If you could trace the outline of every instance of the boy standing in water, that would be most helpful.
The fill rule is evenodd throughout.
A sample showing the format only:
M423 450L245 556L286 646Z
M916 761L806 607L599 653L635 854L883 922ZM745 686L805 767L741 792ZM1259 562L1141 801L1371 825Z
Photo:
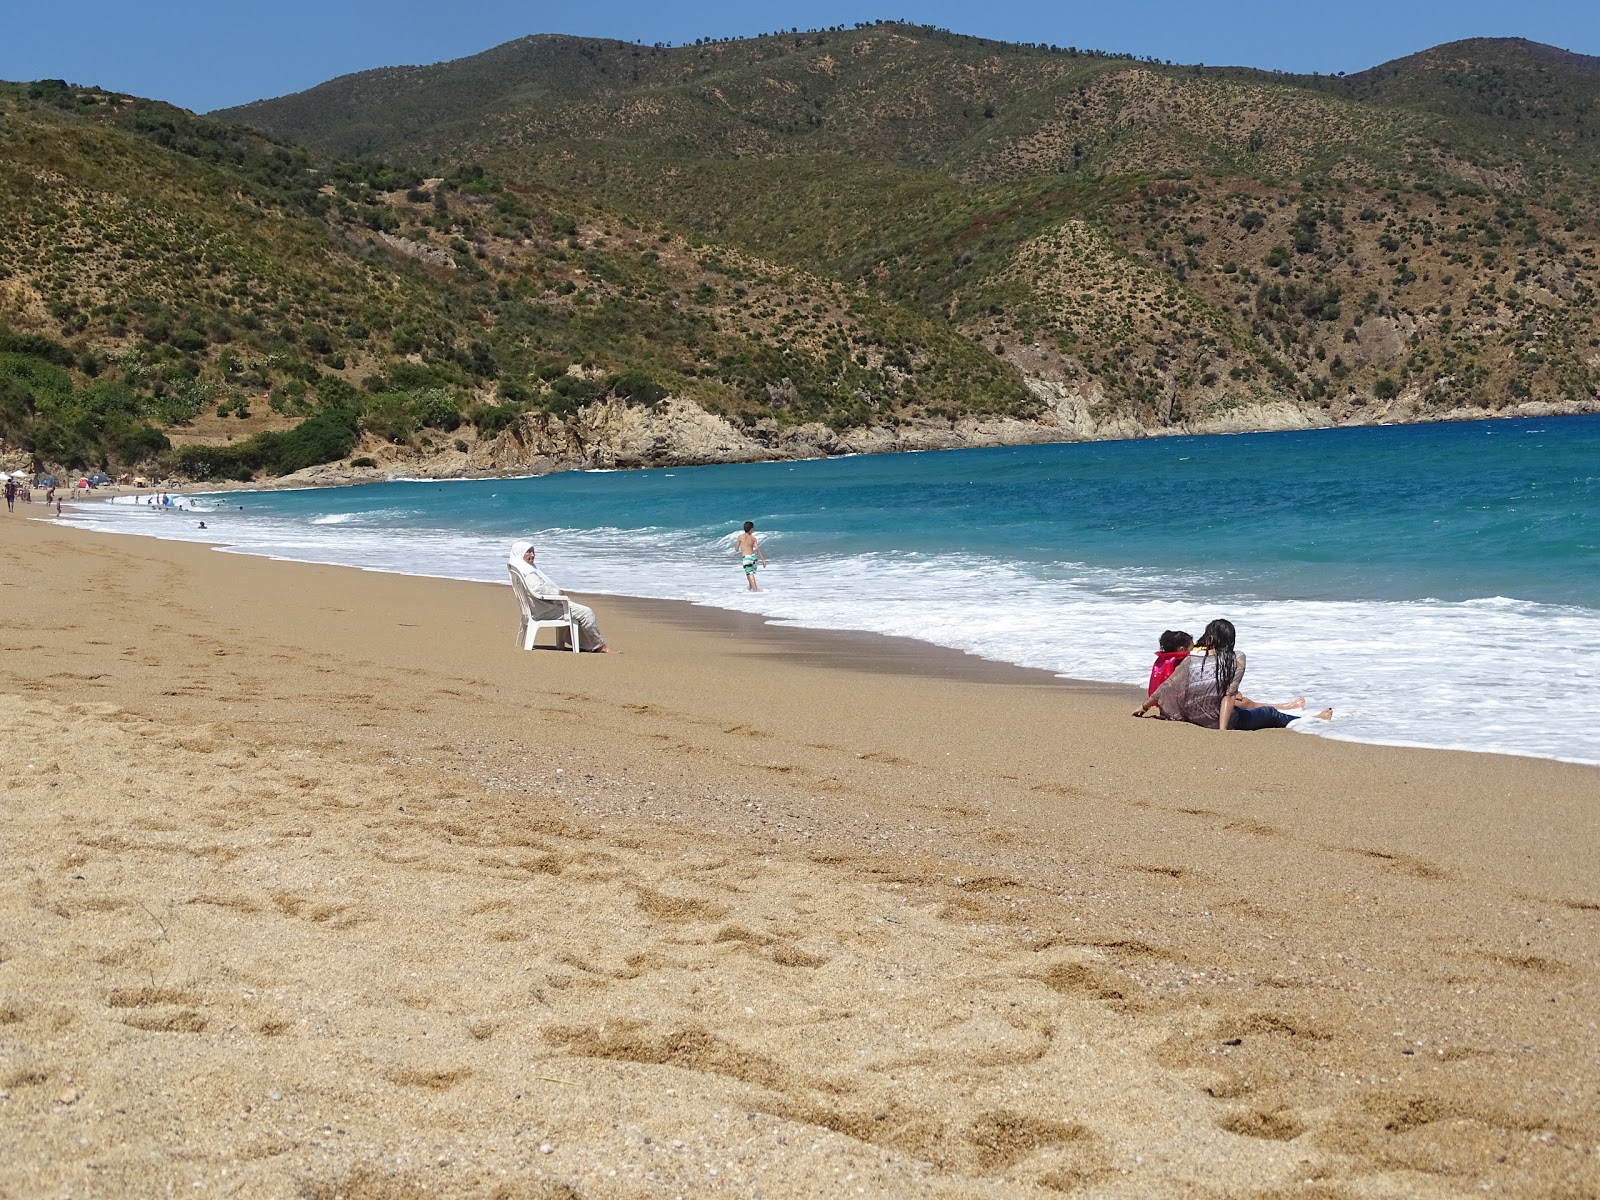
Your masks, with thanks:
M767 565L758 540L754 534L754 522L746 521L743 526L743 531L736 539L736 549L742 557L742 564L750 591L759 591L755 574L758 562L763 567Z

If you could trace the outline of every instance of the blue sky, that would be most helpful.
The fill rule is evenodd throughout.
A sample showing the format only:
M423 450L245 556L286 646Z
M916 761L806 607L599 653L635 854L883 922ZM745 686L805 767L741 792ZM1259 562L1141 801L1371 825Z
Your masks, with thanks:
M1217 5L1184 0L1129 0L1089 3L1006 0L984 4L915 0L877 6L828 0L773 4L707 0L557 4L542 0L271 0L264 4L229 0L75 0L41 4L10 0L0 36L0 79L66 78L168 100L201 111L303 89L334 76L379 66L434 62L467 55L525 34L548 32L672 42L896 17L988 37L1121 51L1179 61L1246 65L1295 71L1355 71L1444 41L1473 36L1521 36L1600 56L1600 1L1530 0L1514 5L1476 0L1359 0Z

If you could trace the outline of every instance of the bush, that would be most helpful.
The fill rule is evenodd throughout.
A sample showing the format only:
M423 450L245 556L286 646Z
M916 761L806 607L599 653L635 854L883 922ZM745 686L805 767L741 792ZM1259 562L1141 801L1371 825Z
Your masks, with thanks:
M453 431L462 423L458 401L448 392L437 388L415 395L412 404L416 422L422 427Z
M570 375L563 375L551 384L550 393L545 399L546 410L556 415L567 416L575 414L581 407L598 399L608 390L607 385Z
M369 398L361 410L360 422L363 430L392 443L403 444L409 442L417 427L409 393L395 392L385 392Z
M74 360L73 353L65 346L43 335L21 334L14 333L0 325L0 355L15 354L37 359L60 366L71 366Z
M1387 376L1378 379L1374 385L1374 393L1377 398L1383 400L1393 399L1398 393L1399 387L1395 380Z
M315 382L318 395L324 404L332 406L353 406L357 398L356 390L344 379L336 375L322 374Z
M144 422L123 422L108 430L107 441L115 459L122 463L131 465L152 458L171 449L171 444L168 438L158 430Z
M631 405L639 405L653 408L668 395L667 389L640 371L630 371L611 377L607 384L607 389Z
M466 413L466 419L478 429L482 435L491 436L496 435L513 424L522 414L523 410L515 404L491 405L476 405Z
M273 475L284 475L312 466L344 458L354 446L357 437L355 415L347 408L324 408L288 431L260 433L235 446L220 447L186 446L177 450L170 461L178 471L196 479L250 479L258 469Z
M362 456L351 460L351 466L355 467L366 468L376 467L378 464L372 457Z

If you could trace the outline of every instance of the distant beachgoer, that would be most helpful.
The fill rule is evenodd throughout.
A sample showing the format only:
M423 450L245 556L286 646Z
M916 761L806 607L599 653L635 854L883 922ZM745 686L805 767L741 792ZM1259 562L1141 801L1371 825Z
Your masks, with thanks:
M55 502L56 508L56 514L58 517L62 515L62 502L60 498L57 498Z
M556 602L564 597L560 587L535 565L535 548L531 542L515 541L507 563L518 571L535 601L544 601L547 605L547 614L535 613L535 619L553 619L563 614L563 607ZM595 614L588 606L569 601L571 614L579 626L579 649L585 652L602 653L612 652L598 629ZM563 632L558 644L567 645L569 636Z
M1178 664L1188 657L1194 645L1192 636L1185 631L1167 630L1160 636L1159 647L1151 672L1147 694L1152 694L1172 675Z
M5 483L3 491L8 512L13 511L15 501L17 494L17 486L14 480L8 479Z
M55 486L53 485L47 489L46 502L47 505L55 502Z
M1284 710L1304 705L1303 697L1284 706L1258 705L1239 692L1246 670L1246 655L1235 652L1236 632L1232 623L1222 618L1209 623L1195 648L1206 650L1204 655L1191 654L1178 663L1170 677L1132 714L1139 717L1152 707L1158 707L1164 719L1179 720L1209 729L1250 730L1285 727L1301 717ZM1332 720L1332 708L1315 715L1317 719Z
M200 521L198 524L198 529L202 530L206 530L207 528L206 522Z
M754 522L746 521L743 526L743 531L738 536L735 543L737 551L742 557L742 565L747 581L748 589L752 591L760 591L756 578L757 564L763 567L767 565L759 540L754 535Z

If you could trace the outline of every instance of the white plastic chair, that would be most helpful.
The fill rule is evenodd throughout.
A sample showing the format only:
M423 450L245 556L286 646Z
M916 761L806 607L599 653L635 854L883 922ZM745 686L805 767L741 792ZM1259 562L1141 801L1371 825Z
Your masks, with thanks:
M546 628L567 630L571 649L574 653L580 652L579 627L572 614L570 598L563 596L552 598L536 598L531 594L523 577L515 568L507 566L511 584L519 605L521 624L516 640L523 650L534 650L538 631ZM560 605L565 616L553 618L538 618L535 613L552 605Z

